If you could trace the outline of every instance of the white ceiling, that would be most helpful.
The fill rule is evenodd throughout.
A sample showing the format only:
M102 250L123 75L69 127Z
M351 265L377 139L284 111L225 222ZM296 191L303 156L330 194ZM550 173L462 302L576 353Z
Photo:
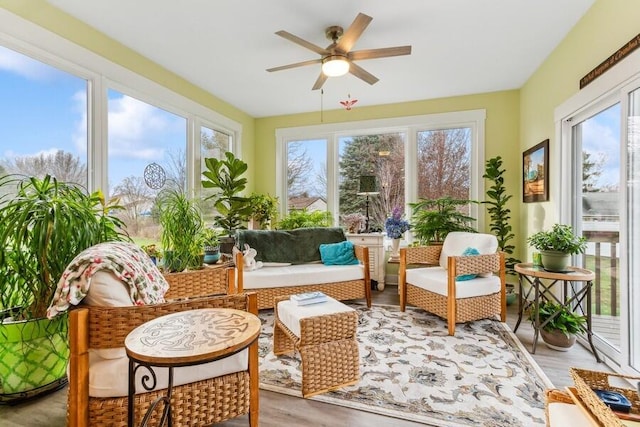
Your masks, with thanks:
M356 107L520 88L587 10L596 0L369 0L365 1L325 0L321 1L297 0L49 0L50 3L254 117L261 117L321 110L321 102L325 110L340 108L339 101L350 97L358 100ZM369 85L351 75L329 79L324 86L324 95L311 89L320 71L319 64L271 73L264 71L268 68L317 58L318 54L273 34L279 30L285 30L322 47L329 45L323 30L331 25L349 26L360 11L374 18L352 50L358 50L411 44L412 55L359 61L359 65L380 79L375 85Z

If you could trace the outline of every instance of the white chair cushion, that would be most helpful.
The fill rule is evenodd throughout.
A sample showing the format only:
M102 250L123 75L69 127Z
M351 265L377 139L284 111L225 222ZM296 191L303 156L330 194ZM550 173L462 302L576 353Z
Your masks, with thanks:
M305 285L320 284L364 279L364 269L362 265L344 265L328 266L319 263L315 264L304 264L273 267L266 267L256 270L243 272L243 286L244 290Z
M101 357L98 352L89 350L89 396L94 397L120 397L128 395L128 360L123 349L109 349L114 353L119 350L125 357L107 359ZM200 365L176 368L174 370L174 386L181 385L246 370L248 366L248 349L223 359ZM158 381L155 389L163 389L167 387L168 381L168 368L154 368ZM136 372L136 394L146 392L142 386L141 376L149 373L146 369L142 368Z
M476 248L481 255L495 253L498 248L498 242L496 236L491 234L463 232L451 232L446 236L441 252L439 262L442 268L447 269L448 256L460 256L468 248Z
M573 404L557 402L548 403L549 426L554 427L585 426L595 425L586 416L583 411L577 405Z
M110 271L106 270L101 270L94 273L91 279L91 285L83 301L85 304L95 306L122 307L135 305L130 295L128 287Z
M283 324L292 332L300 338L300 320L304 318L312 317L344 312L355 311L354 309L328 296L327 301L320 303L301 306L290 300L280 301L278 304L278 317Z
M427 268L408 269L406 272L406 282L417 287L445 296L448 294L448 286L447 271L441 267L431 267ZM467 298L493 294L501 290L501 285L500 278L493 275L489 277L483 277L479 276L471 280L461 281L456 281L456 298Z

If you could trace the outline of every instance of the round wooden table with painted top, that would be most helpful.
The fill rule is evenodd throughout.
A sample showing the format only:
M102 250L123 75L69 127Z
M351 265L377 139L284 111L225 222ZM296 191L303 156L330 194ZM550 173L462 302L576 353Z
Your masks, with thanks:
M160 425L172 425L171 414L171 395L173 384L173 368L207 363L230 356L246 348L259 337L261 325L259 318L251 313L235 309L221 308L191 310L169 314L152 320L132 330L125 339L125 347L129 362L128 418L130 427L134 425L135 372L142 367L148 369L152 376L153 384L147 384L143 379L143 386L147 391L155 388L155 374L151 367L168 367L168 383L166 395L158 398L151 405L141 424L145 426L149 418L158 404L165 403Z
M518 319L513 331L516 332L521 322L524 312L531 307L536 315L533 322L534 335L531 353L535 353L539 332L544 326L540 321L537 314L539 304L546 301L558 304L558 312L564 309L572 311L577 311L586 318L587 339L597 362L602 362L593 343L591 296L591 290L595 276L594 272L583 268L569 266L566 271L560 272L547 271L543 267L529 263L520 263L513 266L519 277L519 300ZM562 284L560 298L555 295L551 288L558 283ZM525 282L530 285L525 293Z

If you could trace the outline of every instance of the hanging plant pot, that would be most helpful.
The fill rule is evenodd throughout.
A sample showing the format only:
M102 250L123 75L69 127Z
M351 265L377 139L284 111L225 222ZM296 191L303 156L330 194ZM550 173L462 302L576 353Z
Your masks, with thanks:
M565 352L569 350L575 343L576 339L576 335L572 334L566 335L562 331L558 330L546 331L544 329L540 331L542 336L543 340L548 347L555 350Z
M542 250L540 251L541 257L541 261L544 268L549 271L554 272L564 272L570 264L571 260L571 254L566 253L557 251Z
M69 356L67 315L61 315L51 320L44 318L25 321L1 321L10 313L2 312L0 318L0 361L0 402L18 402L59 388L67 384L66 371Z

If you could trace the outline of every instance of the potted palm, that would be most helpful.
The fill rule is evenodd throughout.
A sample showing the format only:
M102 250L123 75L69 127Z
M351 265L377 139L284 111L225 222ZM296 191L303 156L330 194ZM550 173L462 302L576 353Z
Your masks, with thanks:
M530 236L527 240L529 244L540 252L542 265L546 270L554 272L562 272L566 270L570 263L571 255L583 253L586 249L586 238L574 234L571 226L563 224L554 224L551 230L544 231L540 231Z
M121 208L116 203L108 204L100 191L89 194L77 184L62 182L48 175L41 179L17 175L6 175L0 178L0 287L0 386L0 401L8 401L34 396L58 387L66 382L66 368L68 356L66 316L59 316L51 320L46 319L46 310L52 300L59 280L67 266L80 251L104 241L129 240L122 221L113 215Z
M537 312L540 324L542 328L540 333L546 345L550 348L560 351L567 351L576 342L576 334L586 332L586 317L575 313L565 306L547 301L539 304ZM531 321L535 326L536 314L535 310L531 310L529 316Z
M196 201L190 198L181 190L170 189L162 192L158 197L159 218L162 229L161 238L164 254L164 269L170 272L180 272L187 268L196 269L202 267L202 235L203 221L200 209Z
M214 205L216 212L214 219L215 224L227 232L227 238L221 238L221 252L230 254L235 243L234 234L237 229L244 228L244 224L251 215L251 203L250 198L241 196L241 192L246 188L247 179L242 176L248 168L247 164L234 156L232 152L225 152L225 159L205 158L205 165L207 170L203 172L202 187L218 190L216 193L206 198L214 200Z
M447 196L436 199L421 199L418 202L410 204L412 210L411 227L415 237L419 240L420 244L441 244L444 240L448 233L456 231L476 232L469 224L476 219L462 213L459 208L474 202L469 200L455 199Z

